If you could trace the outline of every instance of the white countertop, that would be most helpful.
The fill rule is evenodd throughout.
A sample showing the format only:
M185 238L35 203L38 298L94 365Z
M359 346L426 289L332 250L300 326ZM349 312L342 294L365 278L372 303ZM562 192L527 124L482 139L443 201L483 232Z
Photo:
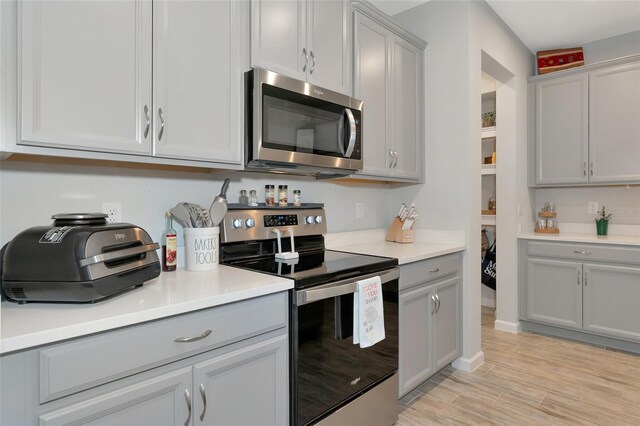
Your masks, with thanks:
M29 303L21 305L10 302L2 302L0 309L1 321L0 344L0 353L6 353L130 325L269 294L293 288L293 281L283 278L220 265L217 270L204 272L191 272L181 269L174 272L163 272L158 278L146 283L141 287L93 304L71 304Z
M563 242L590 243L617 245L625 245L640 246L640 235L613 235L599 236L595 234L579 233L570 233L561 231L559 234L540 234L533 232L522 232L518 234L518 239L541 240Z
M404 244L384 241L385 230L373 230L371 231L362 231L348 232L326 236L325 243L328 249L371 255L397 258L400 265L418 261L465 250L464 243L453 241L426 241L432 238L436 238L434 233L416 232L415 236L418 241ZM359 241L354 245L352 241Z

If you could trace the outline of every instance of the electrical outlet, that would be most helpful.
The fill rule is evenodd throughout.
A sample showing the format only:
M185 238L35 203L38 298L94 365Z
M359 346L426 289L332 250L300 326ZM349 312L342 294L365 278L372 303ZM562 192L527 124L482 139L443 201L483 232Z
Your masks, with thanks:
M589 202L588 205L588 213L591 214L597 214L598 212L598 206L599 208L598 202Z
M364 204L361 202L356 202L356 218L362 218L364 214Z
M106 219L108 223L116 223L122 221L122 208L120 202L102 202L102 212L108 215Z

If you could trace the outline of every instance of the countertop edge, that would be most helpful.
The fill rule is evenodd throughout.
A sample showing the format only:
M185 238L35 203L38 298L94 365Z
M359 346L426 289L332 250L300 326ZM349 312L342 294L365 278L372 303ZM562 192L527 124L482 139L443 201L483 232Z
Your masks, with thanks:
M626 236L614 235L600 236L589 234L570 233L550 234L540 234L524 232L517 235L517 238L523 240L539 240L561 242L592 244L617 245L634 246L640 246L640 236Z

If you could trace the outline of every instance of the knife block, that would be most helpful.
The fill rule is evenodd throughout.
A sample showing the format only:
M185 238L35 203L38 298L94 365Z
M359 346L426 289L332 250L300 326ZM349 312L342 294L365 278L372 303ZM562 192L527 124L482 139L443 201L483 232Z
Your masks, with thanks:
M403 222L396 216L387 232L385 240L390 242L405 243L413 243L414 239L414 233L413 229L403 230L402 228Z

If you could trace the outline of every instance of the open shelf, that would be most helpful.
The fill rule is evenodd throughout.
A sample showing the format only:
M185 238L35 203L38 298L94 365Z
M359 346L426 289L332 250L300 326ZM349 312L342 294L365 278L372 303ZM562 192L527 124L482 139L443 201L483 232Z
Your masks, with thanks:
M484 226L495 226L496 224L496 215L482 215L481 218L481 225Z
M485 164L481 166L481 175L495 175L496 173L496 165L494 164Z
M488 127L482 128L481 134L481 138L484 139L496 138L496 127L494 126L492 127Z

